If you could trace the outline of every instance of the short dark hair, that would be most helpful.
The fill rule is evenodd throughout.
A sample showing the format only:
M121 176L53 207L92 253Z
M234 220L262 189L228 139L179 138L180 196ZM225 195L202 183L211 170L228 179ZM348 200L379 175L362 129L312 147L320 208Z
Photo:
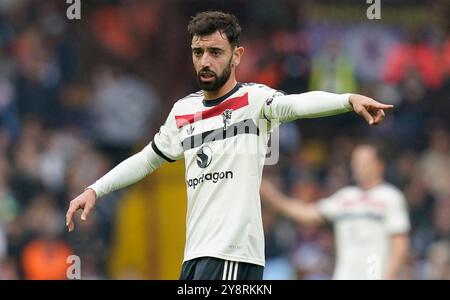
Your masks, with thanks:
M231 14L218 11L205 11L196 14L191 20L188 25L187 29L190 35L191 41L194 36L204 36L212 34L217 31L225 34L229 42L233 46L238 46L241 30L238 20L235 16Z

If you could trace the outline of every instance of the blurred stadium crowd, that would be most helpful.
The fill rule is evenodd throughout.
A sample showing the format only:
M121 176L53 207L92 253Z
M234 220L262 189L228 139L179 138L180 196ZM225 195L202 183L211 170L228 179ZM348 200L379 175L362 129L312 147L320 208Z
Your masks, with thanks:
M365 18L366 6L357 1L290 1L193 1L82 1L81 20L67 21L65 1L43 0L0 1L0 279L66 279L66 257L72 253L83 256L83 279L111 278L108 268L117 204L121 199L121 193L112 193L106 201L99 202L94 217L82 224L78 222L75 232L69 235L65 230L65 213L69 201L95 180L123 159L149 142L164 120L174 101L197 89L191 63L188 38L185 28L190 16L203 9L223 9L235 13L241 21L246 52L238 74L240 81L263 83L290 93L320 90L339 93L357 92L394 104L396 108L379 127L371 128L351 114L316 120L302 120L280 127L280 160L277 166L269 166L265 172L276 176L285 192L306 201L315 201L352 182L348 166L350 151L360 141L367 138L377 139L388 146L387 180L402 189L408 201L411 220L411 254L403 274L404 279L450 279L450 42L449 5L441 1L383 1L382 20L370 21ZM332 229L325 227L298 226L264 207L263 213L267 246L267 265L265 275L267 279L328 279L332 275L334 251Z

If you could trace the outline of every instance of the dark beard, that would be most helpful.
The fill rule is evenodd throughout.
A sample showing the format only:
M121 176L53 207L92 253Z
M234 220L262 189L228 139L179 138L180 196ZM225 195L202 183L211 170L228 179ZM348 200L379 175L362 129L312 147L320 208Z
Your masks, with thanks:
M231 73L231 58L228 64L220 76L218 76L213 72L208 69L202 69L197 75L197 83L202 90L207 91L214 91L219 89L227 82L230 77ZM215 78L216 79L211 82L205 83L201 81L200 74L205 71L210 72Z

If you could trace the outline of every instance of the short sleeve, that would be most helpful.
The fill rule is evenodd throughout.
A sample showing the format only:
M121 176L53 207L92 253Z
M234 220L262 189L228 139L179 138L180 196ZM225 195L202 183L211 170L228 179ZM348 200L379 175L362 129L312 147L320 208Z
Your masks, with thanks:
M179 136L179 131L177 127L175 118L173 108L165 122L160 128L159 132L155 136L152 143L152 147L155 152L163 158L169 162L173 162L183 157L183 150Z
M334 221L338 218L340 213L341 213L341 207L338 200L340 192L338 192L334 194L327 198L321 199L318 204L318 209L322 216L328 221Z
M387 229L390 234L400 234L407 233L410 229L410 223L406 201L406 200L402 192L398 190L393 190L389 192L389 197L386 198L387 207L386 216L386 225Z

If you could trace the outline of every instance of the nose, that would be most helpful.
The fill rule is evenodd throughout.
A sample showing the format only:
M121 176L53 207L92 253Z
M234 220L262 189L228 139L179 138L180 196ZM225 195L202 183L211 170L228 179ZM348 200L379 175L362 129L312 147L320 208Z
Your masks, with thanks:
M200 60L201 68L210 67L211 65L211 59L209 54L208 53L204 53L201 58Z

